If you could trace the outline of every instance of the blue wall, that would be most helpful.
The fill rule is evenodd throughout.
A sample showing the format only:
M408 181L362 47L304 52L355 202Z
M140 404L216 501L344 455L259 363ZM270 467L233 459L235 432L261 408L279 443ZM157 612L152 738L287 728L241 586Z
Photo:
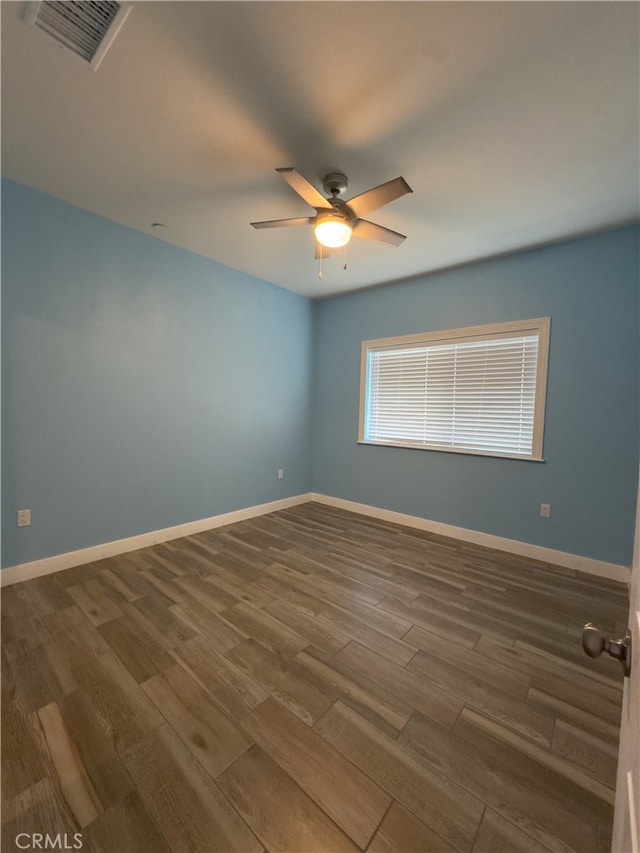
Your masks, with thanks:
M629 228L481 263L316 303L8 181L2 183L3 374L2 495L3 566L13 565L310 491L315 491L615 563L630 565L638 464L638 364L639 360L638 229ZM544 463L357 445L360 342L365 339L550 315L552 319ZM15 511L30 507L33 526L17 529ZM552 519L538 518L539 503L552 503ZM280 466L287 472L284 481L275 479Z
M12 565L310 491L309 437L312 303L304 298L81 210L7 180L2 185L3 384L2 495L3 566ZM32 527L16 528L16 509L32 509ZM285 480L276 480L277 468L285 468Z
M313 484L315 491L433 520L624 565L631 563L638 466L639 298L638 229L633 227L475 264L320 302L315 311ZM357 444L360 349L361 340L536 317L551 316L551 338L543 463ZM552 518L543 520L538 515L541 501L552 504Z

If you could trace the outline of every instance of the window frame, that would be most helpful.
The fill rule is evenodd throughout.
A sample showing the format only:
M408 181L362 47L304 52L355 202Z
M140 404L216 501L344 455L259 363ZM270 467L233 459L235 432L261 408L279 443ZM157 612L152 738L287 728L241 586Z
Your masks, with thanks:
M543 449L551 317L533 319L468 327L361 341L360 388L358 434L358 444L435 451L523 460L544 463ZM399 349L409 346L450 344L506 338L520 335L524 336L538 334L538 352L536 368L536 387L534 403L534 418L531 454L524 454L456 447L434 444L420 444L408 442L365 439L365 425L369 379L369 353L373 351Z

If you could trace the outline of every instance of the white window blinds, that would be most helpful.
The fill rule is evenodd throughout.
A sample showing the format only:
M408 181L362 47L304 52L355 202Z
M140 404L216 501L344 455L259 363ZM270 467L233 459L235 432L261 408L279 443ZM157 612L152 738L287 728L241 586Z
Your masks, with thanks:
M534 458L541 458L541 426L539 422L544 404L544 394L540 395L540 330L527 329L525 334L513 334L512 330L482 335L483 329L476 328L468 338L446 339L446 333L439 333L434 340L416 341L412 339L391 339L393 343L366 348L366 374L362 440L369 442ZM546 375L546 352L543 370Z

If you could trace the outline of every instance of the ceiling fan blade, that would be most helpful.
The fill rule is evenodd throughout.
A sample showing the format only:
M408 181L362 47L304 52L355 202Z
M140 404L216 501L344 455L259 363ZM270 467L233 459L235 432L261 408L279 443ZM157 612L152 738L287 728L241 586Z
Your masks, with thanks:
M330 256L333 250L320 244L320 243L316 242L315 259L318 260L322 257L324 259Z
M276 170L298 195L313 208L320 209L332 209L332 205L322 195L311 183L292 167L276 168Z
M249 223L255 228L258 229L282 227L304 225L309 225L315 222L315 217L302 217L298 218L293 218L265 221Z
M392 230L363 219L358 219L354 225L353 230L353 235L366 239L378 241L395 247L399 246L406 238L406 236Z
M369 190L347 201L346 204L356 218L358 218L372 211L381 207L406 194L414 192L403 177L399 177Z

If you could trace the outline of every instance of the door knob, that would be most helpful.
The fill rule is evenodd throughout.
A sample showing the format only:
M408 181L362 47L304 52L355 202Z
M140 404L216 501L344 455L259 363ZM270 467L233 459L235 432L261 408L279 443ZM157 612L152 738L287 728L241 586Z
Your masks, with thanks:
M624 674L627 678L631 670L631 635L629 629L623 638L616 640L607 638L599 628L591 623L585 623L582 634L582 647L586 654L592 658L596 658L604 651L613 657L619 660L623 668Z

